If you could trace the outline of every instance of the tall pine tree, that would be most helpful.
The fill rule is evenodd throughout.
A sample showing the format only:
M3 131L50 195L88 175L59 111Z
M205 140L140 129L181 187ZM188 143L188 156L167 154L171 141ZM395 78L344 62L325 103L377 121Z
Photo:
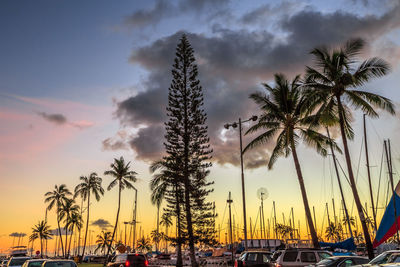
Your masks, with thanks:
M210 159L211 150L207 133L206 118L206 114L203 108L203 94L200 82L197 78L198 72L197 66L195 63L194 52L186 36L183 35L177 47L172 73L173 77L169 90L167 113L169 119L166 125L166 139L165 146L167 155L164 159L165 162L174 163L175 175L179 176L177 188L183 188L184 208L184 212L186 223L187 235L191 261L193 267L197 266L195 255L195 242L199 239L195 235L194 230L196 227L194 223L198 225L208 219L213 215L211 211L212 207L211 203L207 202L206 197L212 190L208 188L212 183L207 181L208 168L211 166Z

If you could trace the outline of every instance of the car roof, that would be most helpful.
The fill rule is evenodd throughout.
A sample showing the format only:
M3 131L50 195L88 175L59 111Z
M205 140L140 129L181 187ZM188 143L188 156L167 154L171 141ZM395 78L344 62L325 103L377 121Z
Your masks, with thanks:
M41 261L45 261L49 259L31 259L26 262L32 262Z

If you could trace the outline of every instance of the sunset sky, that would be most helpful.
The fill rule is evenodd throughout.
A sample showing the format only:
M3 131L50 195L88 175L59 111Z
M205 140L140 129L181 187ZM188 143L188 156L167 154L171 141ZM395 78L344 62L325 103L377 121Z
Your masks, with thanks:
M168 88L171 81L171 67L179 38L186 33L194 49L205 97L205 109L208 115L209 134L214 151L210 179L216 182L209 201L216 201L219 223L226 227L227 217L223 217L228 191L233 193L235 221L243 225L240 179L238 132L234 130L225 131L223 125L241 118L246 119L259 112L247 95L263 88L261 82L271 82L274 73L281 72L291 77L303 73L306 65L313 65L309 50L321 45L338 46L351 38L360 37L369 42L362 57L380 56L390 62L392 69L390 74L367 85L363 89L390 97L397 106L400 100L400 2L396 0L277 1L181 0L132 1L74 0L53 1L49 0L23 1L3 0L0 4L0 133L0 254L13 244L12 232L31 233L31 227L45 216L44 194L63 182L72 191L81 176L97 171L106 188L112 179L103 175L115 157L124 156L138 174L138 220L146 235L156 227L156 208L150 204L149 163L161 157ZM270 192L265 204L266 219L271 217L272 201L276 202L279 222L284 212L286 219L293 206L296 221L301 220L301 232L306 235L303 205L292 158L279 159L273 170L267 170L266 163L273 144L267 144L264 148L244 154L248 216L255 220L259 205L257 188L264 187ZM299 153L310 203L317 211L317 230L320 234L325 203L334 198L338 208L340 201L331 158L321 158L311 149L300 144ZM368 137L375 194L378 187L383 139L391 139L396 184L399 178L400 142L398 138L400 129L400 109L395 117L380 111L380 119L367 119ZM362 139L362 112L354 112L355 138L350 144L353 162L363 204L369 201ZM100 218L114 224L117 204L117 189L106 192L100 202L92 201L90 224ZM120 221L131 219L134 191L124 191ZM384 207L383 195L386 189L387 173L383 167L380 198ZM56 227L55 212L51 210L48 215L49 225ZM352 206L349 184L344 182L348 206ZM102 229L97 225L91 225L95 235ZM343 157L339 156L339 160L345 168Z

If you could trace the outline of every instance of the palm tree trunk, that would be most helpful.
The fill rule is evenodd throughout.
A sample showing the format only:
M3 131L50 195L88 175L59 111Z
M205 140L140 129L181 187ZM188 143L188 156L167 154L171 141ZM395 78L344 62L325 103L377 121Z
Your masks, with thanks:
M157 204L157 233L156 248L156 252L158 252L159 240L159 213L160 205Z
M165 245L166 246L165 249L166 253L168 254L168 225L166 225L166 230Z
M69 258L68 257L68 253L67 255L68 249L68 241L67 243L68 239L67 240L68 236L68 215L67 215L65 227L64 226L65 232L65 255L64 253L65 257Z
M68 258L70 255L71 244L73 232L74 227L72 224L71 233L71 237L69 242L68 253Z
M119 183L119 190L118 205L116 218L116 222L115 223L113 232L112 237L110 241L110 243L107 250L107 258L110 252L111 248L115 235L118 223L120 209L121 195L121 186Z
M57 221L59 234L59 238L61 243L61 247L63 255L63 259L65 257L64 252L63 243L61 231L59 218L58 211L57 212Z
M363 231L369 259L372 259L374 256L372 244L370 236L366 222L365 217L362 206L359 196L354 177L351 162L348 146L347 139L344 127L344 116L343 118L344 110L341 101L341 99L339 95L336 96L339 112L339 121L342 139L345 155L349 178L353 195L362 227Z
M79 229L78 240L77 244L78 243L77 254L79 257L80 253L80 247L81 243L80 242L81 234L81 230L82 226ZM80 216L82 220L82 215L83 201L83 197L82 199L80 209Z
M294 142L293 136L292 134L291 143L291 148L295 165L296 170L298 178L302 196L304 206L307 220L312 240L314 248L318 248L320 247L316 231L315 230L314 225L312 219L311 212L309 206L307 195L305 187L302 173L301 169L297 155L296 148Z
M41 252L41 258L43 258L43 245L42 238L40 238Z
M89 218L90 199L90 191L89 189L88 196L87 213L86 227L85 231L85 235L83 248L82 255L80 261L81 263L84 256L86 246L87 238Z

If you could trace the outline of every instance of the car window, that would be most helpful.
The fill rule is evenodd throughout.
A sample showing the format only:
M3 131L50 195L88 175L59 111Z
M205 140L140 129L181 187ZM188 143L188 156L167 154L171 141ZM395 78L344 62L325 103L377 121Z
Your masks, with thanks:
M315 252L301 252L301 262L316 262L316 257L314 253Z
M60 261L49 261L45 263L44 267L76 267L75 263L74 262Z
M396 255L392 255L388 258L387 263L399 263L400 261L400 255L398 254L394 254Z
M40 267L42 265L43 261L33 261L35 262L30 262L28 265L28 267Z
M381 264L386 263L388 259L391 255L391 253L383 253L379 255L369 262L369 264L373 265L377 264Z
M296 251L288 251L284 253L283 260L285 262L294 262L296 261L298 252Z
M256 253L248 253L247 260L248 261L257 261L257 258L258 254Z
M348 267L354 265L354 262L350 259L346 259L348 260L345 260L339 264L339 267Z
M115 262L125 262L127 258L127 256L125 253L124 255L120 255L116 256Z
M270 258L268 254L262 254L262 262L265 263L269 263L269 260Z
M22 266L25 261L29 260L29 258L15 258L11 259L11 260L9 264L9 266Z

